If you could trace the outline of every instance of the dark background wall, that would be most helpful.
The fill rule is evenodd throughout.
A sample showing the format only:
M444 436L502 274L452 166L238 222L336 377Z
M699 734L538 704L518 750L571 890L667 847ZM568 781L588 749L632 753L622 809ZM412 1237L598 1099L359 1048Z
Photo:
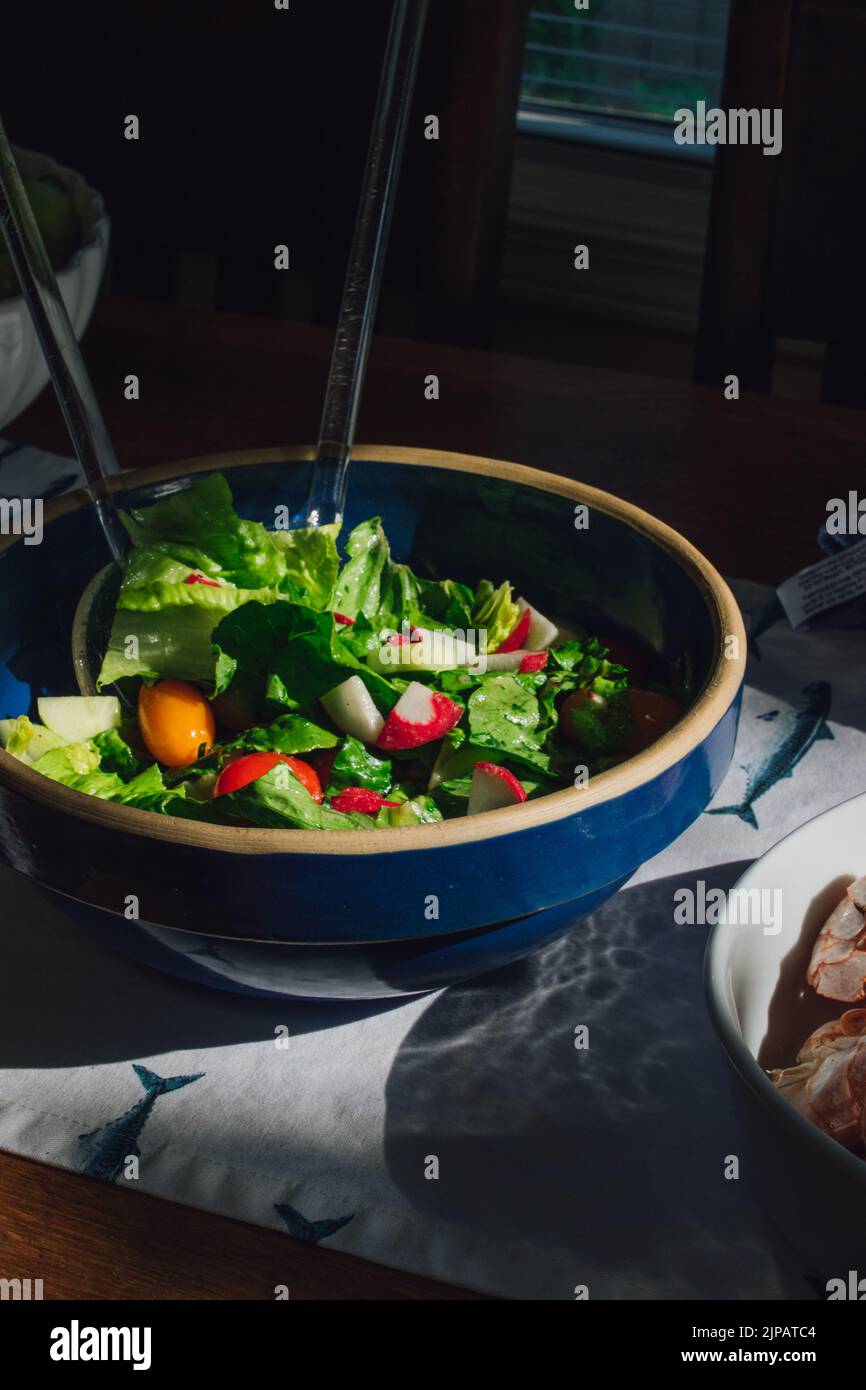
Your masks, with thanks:
M270 0L184 0L184 4L79 0L73 5L20 7L16 22L16 57L4 77L2 113L13 144L46 152L80 170L103 193L114 225L113 289L125 293L173 299L190 265L209 255L217 259L214 302L219 308L278 313L282 288L273 270L273 246L289 245L292 270L312 284L314 318L333 316L348 248L390 8L389 0L291 0L290 12L276 12ZM392 285L413 285L417 272L420 161L408 159L388 275ZM132 112L141 119L140 141L124 139L123 118ZM430 86L429 64L418 93L419 105Z

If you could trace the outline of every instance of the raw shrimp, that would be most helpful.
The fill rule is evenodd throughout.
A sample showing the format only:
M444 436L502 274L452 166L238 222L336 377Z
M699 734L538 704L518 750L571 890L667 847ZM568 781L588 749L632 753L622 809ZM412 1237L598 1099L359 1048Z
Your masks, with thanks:
M822 996L846 1002L858 1002L866 996L866 897L866 877L861 877L849 886L846 895L827 920L816 941L807 975L808 983Z
M820 1129L849 1149L858 1149L866 1140L866 1009L847 1010L839 1019L825 1023L812 1033L798 1053L796 1066L769 1071L770 1078L783 1095Z

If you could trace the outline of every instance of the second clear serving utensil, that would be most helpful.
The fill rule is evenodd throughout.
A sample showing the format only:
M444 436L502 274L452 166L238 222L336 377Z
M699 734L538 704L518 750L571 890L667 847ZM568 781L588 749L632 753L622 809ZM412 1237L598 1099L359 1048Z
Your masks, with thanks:
M0 120L0 221L10 255L41 344L57 398L77 457L81 465L109 551L116 563L121 565L128 545L107 481L121 472L93 387L4 128Z
M311 485L301 525L313 527L341 521L343 513L349 463L377 307L407 127L429 0L395 0L378 94L364 178L333 349Z

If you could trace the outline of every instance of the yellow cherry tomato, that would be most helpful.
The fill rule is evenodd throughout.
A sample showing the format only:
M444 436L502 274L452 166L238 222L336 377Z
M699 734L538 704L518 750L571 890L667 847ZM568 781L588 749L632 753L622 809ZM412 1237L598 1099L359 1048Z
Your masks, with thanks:
M143 740L148 750L157 761L168 767L182 767L194 762L201 753L211 750L215 736L215 721L210 705L196 686L176 679L165 679L150 687L141 685L138 703L138 723Z

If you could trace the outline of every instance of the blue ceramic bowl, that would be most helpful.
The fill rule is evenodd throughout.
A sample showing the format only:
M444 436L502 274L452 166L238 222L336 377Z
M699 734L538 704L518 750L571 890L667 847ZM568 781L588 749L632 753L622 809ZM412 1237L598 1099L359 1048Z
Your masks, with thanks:
M347 525L382 514L396 555L422 570L467 580L507 577L543 611L605 633L638 634L661 659L688 658L697 696L677 725L648 751L578 788L477 817L387 831L325 833L211 826L115 806L61 787L0 752L0 852L7 863L66 900L72 916L116 947L187 978L248 993L309 998L379 998L428 990L511 963L556 937L615 892L642 862L662 850L703 811L724 777L734 746L745 655L743 620L727 586L702 556L676 533L629 504L574 482L509 463L384 446L355 451ZM76 689L69 637L78 598L107 559L91 505L79 493L47 509L42 545L7 544L0 554L0 715L28 712L37 695ZM293 515L304 498L309 471L309 450L212 457L124 478L122 503L140 506L187 484L190 474L221 469L227 476L242 514L267 519L284 503ZM130 894L138 898L139 920L123 915ZM578 529L578 507L588 507L589 527Z

